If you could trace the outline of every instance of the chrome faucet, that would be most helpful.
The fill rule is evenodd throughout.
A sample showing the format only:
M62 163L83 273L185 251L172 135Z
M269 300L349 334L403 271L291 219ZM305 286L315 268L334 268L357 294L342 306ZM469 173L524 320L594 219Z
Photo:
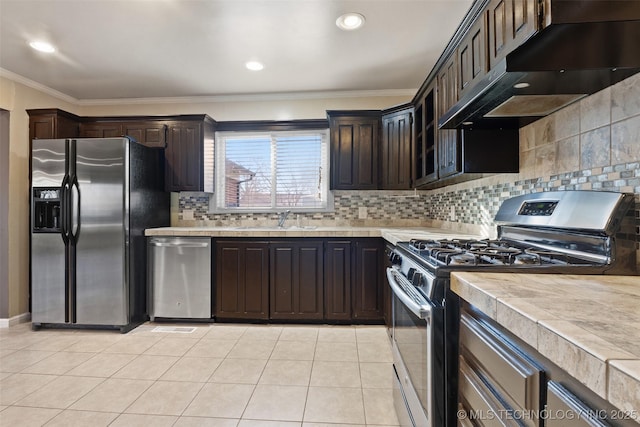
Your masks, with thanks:
M291 211L289 210L285 210L279 214L278 227L279 228L284 228L284 224L287 218Z

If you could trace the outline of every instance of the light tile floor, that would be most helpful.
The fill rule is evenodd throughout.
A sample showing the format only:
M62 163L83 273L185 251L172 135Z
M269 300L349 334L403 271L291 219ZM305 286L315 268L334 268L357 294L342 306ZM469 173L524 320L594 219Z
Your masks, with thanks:
M242 324L178 325L196 327L192 333L162 332L154 331L155 327L175 325L146 323L125 335L112 331L66 330L47 329L33 332L27 323L0 330L0 426L134 426L288 427L397 426L398 422L392 402L392 360L389 341L384 326L246 325Z

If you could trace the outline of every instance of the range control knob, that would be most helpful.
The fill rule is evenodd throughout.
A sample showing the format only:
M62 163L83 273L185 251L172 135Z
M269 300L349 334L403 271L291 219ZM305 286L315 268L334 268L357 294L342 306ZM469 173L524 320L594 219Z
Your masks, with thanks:
M394 252L393 251L390 255L390 261L392 264L393 265L401 265L402 263L402 257L398 254Z
M418 287L424 285L425 281L424 275L422 273L416 272L415 272L412 278L412 285Z

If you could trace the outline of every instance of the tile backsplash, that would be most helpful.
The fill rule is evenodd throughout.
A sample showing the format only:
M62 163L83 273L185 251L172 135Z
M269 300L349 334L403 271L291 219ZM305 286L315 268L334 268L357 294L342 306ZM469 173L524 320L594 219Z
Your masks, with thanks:
M510 197L533 192L557 190L592 190L636 193L636 238L640 265L640 73L520 129L520 172L516 174L501 174L427 191L335 191L334 196L335 212L300 214L298 220L304 225L409 226L435 226L494 237L495 230L494 217L501 202ZM277 214L208 214L208 195L197 193L182 193L174 207L174 226L276 224Z

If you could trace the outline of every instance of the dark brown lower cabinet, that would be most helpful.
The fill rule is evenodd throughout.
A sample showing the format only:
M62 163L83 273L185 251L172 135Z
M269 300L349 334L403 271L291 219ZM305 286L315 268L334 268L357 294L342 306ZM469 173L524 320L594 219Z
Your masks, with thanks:
M350 321L352 317L351 311L351 295L352 271L351 262L352 258L351 241L327 241L325 247L325 305L324 307L325 319L333 321Z
M325 319L331 321L370 322L384 322L384 290L386 282L384 276L384 244L382 239L372 238L363 238L347 241L327 241L325 251Z
M227 239L216 241L215 278L215 318L222 319L311 321L382 323L384 319L383 289L385 284L383 259L384 245L382 239L372 238L340 240L298 238L300 239L275 239L268 241L259 241Z
M300 241L271 242L270 250L270 318L274 320L318 320L323 319L323 242L319 240L310 240L304 239Z
M216 316L220 318L265 320L269 318L269 243L260 241L216 241L216 305Z
M352 250L354 254L354 260L355 272L352 285L353 305L353 320L358 321L379 321L384 319L383 289L386 282L384 279L384 243L382 239L364 239L356 239L352 241Z

